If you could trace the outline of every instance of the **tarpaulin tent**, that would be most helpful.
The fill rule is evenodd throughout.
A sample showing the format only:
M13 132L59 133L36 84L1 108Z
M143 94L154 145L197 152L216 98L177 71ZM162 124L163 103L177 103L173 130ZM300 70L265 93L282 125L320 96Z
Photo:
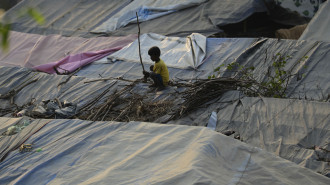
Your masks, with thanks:
M104 57L105 57L119 50L136 39L138 35L131 35L123 37L102 37L92 38L70 37L65 37L58 35L51 35L45 36L41 35L16 32L10 32L9 45L9 52L0 51L0 65L5 66L18 66L38 69L38 70L50 73L55 73L53 68L56 67L62 73L69 70L71 72L80 67Z
M329 10L330 8L330 2L328 1L323 4L321 8L316 14L310 22L305 30L299 39L302 40L321 41L330 42L330 16Z
M51 0L25 0L20 3L8 11L5 16L12 21L12 30L22 32L48 35L49 34L60 34L66 36L72 36L95 37L95 35L88 33L107 21L123 16L130 11L135 15L136 5L147 1L134 1L128 0L124 1L120 0L112 1L105 0L97 1L85 1L75 0L68 2L63 0L59 0L55 2ZM189 5L188 1L183 1L186 3L177 3L181 1L159 1L160 4L170 3L170 5L176 5L180 4L180 10L168 12L169 14L150 20L141 23L141 33L147 33L151 32L163 35L187 36L193 33L199 33L208 36L222 31L216 26L239 22L256 12L267 12L262 0L243 0L239 1L223 0L222 1L214 0L205 1L200 0L196 0L193 6ZM46 21L45 25L40 26L32 20L29 16L17 17L20 11L27 7L32 7L39 11L44 16ZM109 30L100 30L105 33L119 36L133 34L137 33L137 25L133 23L121 28L115 30L110 33ZM131 20L125 23L132 22L132 17Z
M185 38L179 37L167 37L157 34L149 33L141 36L140 43L136 40L131 44L127 45L126 47L115 53L110 55L108 58L112 60L121 60L133 62L140 62L139 53L139 49L138 51L139 43L142 52L141 54L142 60L146 63L151 64L155 63L150 60L147 52L151 47L156 46L160 48L161 52L161 59L165 61L167 66L169 67L185 69L186 68L190 68L197 69L201 65L206 54L206 37L200 34L195 33Z
M255 66L254 74L258 80L263 80L266 67L272 65L272 56L279 52L293 57L287 61L286 68L295 72L300 71L306 75L301 80L291 79L287 96L294 99L252 98L246 97L237 91L231 92L221 95L221 99L214 103L210 103L205 108L201 107L184 118L164 123L205 126L212 112L216 112L218 116L218 122L217 131L221 131L228 127L233 129L240 133L243 141L259 147L304 166L323 173L326 166L323 161L313 160L318 151L306 149L313 145L323 148L329 132L327 121L329 114L328 102L329 82L327 72L329 43L321 42L268 39L254 39L224 38L220 39L210 38L207 42L205 62L196 69L180 69L169 67L171 79L178 79L193 80L199 78L205 79L214 74L213 69L223 64L227 65L234 61L247 66ZM39 79L38 81L25 87L14 96L14 103L20 107L28 104L34 97L37 103L45 100L58 99L75 103L78 110L85 105L92 101L109 88L111 89L99 101L100 103L106 101L106 97L126 86L131 82L120 81L120 79L135 80L143 77L141 65L135 62L123 61L111 62L104 58L87 66L71 77L63 75L50 75L43 73L33 72L25 68L11 67L1 67L0 90L1 95L7 94L10 90L19 88L23 84L34 79ZM154 93L148 94L148 98L160 101L171 99L178 103L182 100L179 89L170 89L162 93ZM250 132L260 132L249 126L257 123L262 131L273 133L275 137L265 139L260 135ZM148 84L140 84L130 93L143 94L148 93ZM8 99L0 99L1 108L5 109L13 106ZM222 77L231 76L233 72L224 68L218 76ZM296 134L282 136L283 128L289 128ZM234 117L238 114L243 116L242 111L246 111L246 117ZM111 77L107 80L101 80L90 83L85 82ZM301 122L296 122L296 116L305 120ZM307 59L297 63L302 58L307 55ZM261 118L259 120L249 119L257 117ZM234 116L231 120L225 116ZM164 122L160 118L157 123ZM306 154L313 154L313 158ZM280 121L277 116L282 116ZM295 152L297 148L301 152ZM314 133L309 131L314 129Z
M206 128L175 125L163 125L150 123L136 122L121 123L117 122L96 122L76 120L35 120L19 134L9 137L17 143L25 136L30 136L23 142L32 144L33 148L30 152L21 152L12 149L0 164L0 179L2 183L25 184L132 184L235 184L239 183L248 184L327 184L328 178L324 177L260 149L230 138ZM43 127L31 134L31 127L39 127ZM1 137L1 147L8 138Z

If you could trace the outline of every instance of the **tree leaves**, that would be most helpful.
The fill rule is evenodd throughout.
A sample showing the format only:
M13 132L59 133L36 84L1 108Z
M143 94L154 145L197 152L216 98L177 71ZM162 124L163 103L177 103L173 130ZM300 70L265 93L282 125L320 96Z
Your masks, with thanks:
M0 49L5 52L7 52L9 49L9 38L11 25L8 21L0 20L0 41L1 41L0 45ZM45 24L45 20L41 13L40 13L34 8L27 8L22 15L27 15L30 17L40 25L41 25ZM2 18L2 14L4 14L4 13L1 8L0 11L0 19Z

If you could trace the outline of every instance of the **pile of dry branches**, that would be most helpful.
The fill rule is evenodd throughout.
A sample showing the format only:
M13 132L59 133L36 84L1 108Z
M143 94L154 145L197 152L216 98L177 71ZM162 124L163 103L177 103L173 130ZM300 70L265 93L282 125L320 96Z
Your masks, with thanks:
M212 79L197 80L194 82L185 82L183 83L175 82L170 85L173 86L182 87L186 90L180 93L176 93L176 100L180 99L183 101L167 101L149 102L147 96L152 96L152 94L141 95L133 92L133 89L137 82L133 82L118 92L116 91L106 98L106 102L96 105L96 102L100 100L103 96L109 92L110 87L102 93L91 102L82 108L78 116L79 119L98 121L120 121L124 122L129 121L141 121L152 122L165 115L169 116L168 121L176 119L179 119L188 114L192 111L197 109L208 102L218 100L226 91L235 90L247 84L247 82L231 78L216 78Z
M208 79L198 80L193 83L186 83L187 90L182 93L183 95L182 97L184 101L180 105L178 110L172 111L172 115L170 119L177 119L181 118L185 115L192 111L197 109L204 104L210 101L215 100L219 98L226 92L231 90L235 90L244 83L242 81L231 78L216 78L212 79ZM182 82L179 86L183 86Z
M151 122L162 116L166 114L168 110L172 107L173 102L170 101L154 102L147 101L147 95L141 95L131 92L136 83L134 82L117 92L115 92L107 98L106 102L101 104L94 107L90 104L82 109L78 118L81 119L96 121L120 121L124 122L131 121L144 121ZM109 91L107 89L106 92L102 92L101 97Z

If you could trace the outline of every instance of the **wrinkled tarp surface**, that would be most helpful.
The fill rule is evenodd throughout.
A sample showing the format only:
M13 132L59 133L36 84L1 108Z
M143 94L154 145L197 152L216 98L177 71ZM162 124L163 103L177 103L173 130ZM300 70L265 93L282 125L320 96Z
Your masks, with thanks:
M136 40L132 43L115 53L110 55L109 58L113 60L121 60L135 62L140 62L139 51L139 43L141 48L141 52L142 62L150 64L154 64L147 52L151 47L156 46L160 48L161 52L161 59L165 61L166 65L169 67L185 69L186 68L193 68L195 69L202 64L202 62L206 54L206 37L200 34L195 33L185 38L179 37L167 37L160 35L152 33L144 34L140 37L140 43Z
M118 12L99 26L92 30L92 32L98 32L96 33L105 32L110 32L118 29L125 26L130 23L136 23L137 19L136 14L137 14L139 18L139 22L143 22L172 13L179 10L199 5L205 2L207 0L171 0L165 1L143 0L133 1Z
M124 10L128 7L137 8L130 5L130 3L138 3L141 1L121 0L115 0L111 1L105 0L97 0L99 1L89 0L84 1L78 0L73 0L69 2L65 0L57 0L56 2L52 0L24 0L6 13L6 17L12 21L12 30L20 32L42 34L60 34L66 36L72 36L95 37L95 35L88 33L107 20L115 17L119 11ZM226 0L209 0L199 5L191 7L141 23L141 33L148 33L152 32L168 36L187 36L193 33L200 33L207 36L223 31L216 26L240 22L256 12L266 12L267 10L262 0L242 0L238 1ZM29 16L17 17L18 13L21 9L28 7L34 7L46 18L46 24L42 26L37 25ZM120 36L132 34L137 34L137 24L130 24L107 34ZM169 1L158 1L163 4Z
M69 37L65 37L58 35L51 35L45 36L41 35L16 32L12 31L10 34L9 45L10 43L9 52L0 51L0 66L18 66L31 68L37 66L42 71L50 73L54 73L53 67L58 67L59 72L63 69L71 71L90 62L106 56L120 49L133 41L137 38L137 35L131 35L124 37L103 37L91 38ZM47 64L46 69L44 64Z
M330 90L330 85L328 82L328 76L329 63L326 59L330 57L330 43L325 42L311 41L282 40L261 38L259 39L245 38L225 38L213 39L211 38L206 40L206 53L202 64L198 66L198 70L184 70L170 67L170 79L187 79L206 78L215 73L212 71L222 64L226 66L234 61L243 66L255 66L253 73L257 80L263 80L267 71L267 67L273 64L273 57L280 52L284 56L290 56L286 65L285 70L290 71L294 74L299 74L305 77L301 79L293 78L288 85L288 97L295 98L301 98L311 100L326 100ZM103 42L102 38L88 39L83 46L78 45L87 40L80 40L76 41L72 38L68 38L56 36L47 36L41 40L46 41L37 43L32 39L37 35L31 34L23 34L29 42L18 43L14 42L8 55L0 54L1 66L8 66L14 65L18 66L33 67L37 65L49 63L60 59L68 53L73 54L79 53L79 51L85 51L89 48L96 48L95 42L104 47L102 43L107 47L114 41L114 43L131 42L136 39L136 36L120 37L115 40L111 37ZM78 76L84 76L90 78L95 78L111 76L115 78L120 77L133 80L142 77L142 68L140 63L120 61L109 62L106 57L84 68L77 73ZM226 77L234 75L234 72L223 67L221 68L219 76ZM178 57L172 57L164 62L178 61ZM138 47L135 41L135 45L131 51L137 53ZM147 55L147 50L143 49L140 54ZM146 63L144 68L149 69L150 64ZM53 44L56 51L52 50ZM76 47L68 47L71 45ZM53 41L52 37L55 37Z
M205 79L214 74L220 77L230 77L234 75L236 70L228 70L225 66L236 61L239 65L248 67L252 66L256 69L252 73L257 81L262 81L266 76L268 68L274 62L273 58L279 53L284 56L289 56L284 70L297 75L289 81L287 95L290 98L298 98L310 100L316 100L327 101L330 88L328 71L330 63L326 59L330 57L330 42L283 40L262 38L258 39L246 38L221 38L217 39L207 39L206 55L204 60L197 70L183 70L169 67L170 75L170 79L174 80L181 79ZM105 59L101 59L78 72L77 75L80 75L93 78L98 78L98 74L105 76L111 73L115 77L119 77L131 79L141 78L142 72L142 68L140 63L135 63L118 61L111 63ZM220 70L220 75L212 71L221 65L225 65ZM144 68L149 69L149 64L146 64ZM298 74L304 77L299 80ZM172 61L178 59L173 57ZM142 53L147 53L147 51L142 51ZM135 50L138 51L137 45Z
M310 145L323 145L324 137L319 141L320 135L309 135L309 129L315 127L323 132L322 135L327 136L329 132L328 126L318 118L326 120L329 113L328 103L329 85L328 61L330 44L325 42L267 39L259 39L225 38L221 39L209 38L207 42L206 57L204 63L196 70L169 68L171 79L194 79L199 78L204 79L213 74L213 69L222 64L228 64L235 61L242 65L255 66L254 74L259 81L264 78L268 66L272 65L271 58L279 52L293 57L287 61L287 69L305 74L301 80L292 79L289 84L288 98L298 98L285 100L273 99L266 99L267 105L255 107L251 104L259 99L248 98L242 101L244 105L254 111L262 113L269 109L266 114L275 127L261 127L274 134L273 139L265 140L257 135L252 137L250 133L243 130L250 130L249 124L241 124L238 128L243 138L254 138L246 141L256 146L261 147L295 162L315 170L325 170L318 167L325 167L320 161L314 160L309 156L303 155L299 152L292 152L291 147L314 155L313 151L303 148ZM4 94L28 81L39 79L38 81L22 89L14 98L14 103L20 106L29 103L34 97L38 102L58 98L62 101L66 100L77 104L77 109L94 99L111 86L111 90L107 96L126 83L119 83L115 85L113 80L84 83L90 80L106 77L121 78L134 80L143 77L141 65L137 63L121 61L110 62L105 58L85 67L72 77L61 75L51 75L43 73L33 72L26 68L12 67L0 67L0 94ZM220 104L209 104L207 111L201 107L199 112L190 114L187 119L181 119L173 124L197 125L206 126L212 112L216 111L220 120L221 110L228 111ZM298 137L293 139L288 136L281 136L283 126L277 126L276 118L282 114L281 109L289 114L283 117L283 123L289 127ZM235 107L240 96L233 93L222 95L227 107ZM152 97L160 101L179 93L174 91L173 93L152 95ZM1 108L6 108L11 106L8 100L0 99ZM148 90L148 84L141 84L137 92L141 93ZM311 137L307 145L298 146L303 137ZM223 69L219 76L231 76L233 72L229 70ZM260 116L260 121L251 123L254 124L267 125ZM302 122L296 122L296 116L307 119ZM219 120L217 129L224 129ZM307 55L307 60L299 60ZM284 137L283 142L279 142L280 137ZM271 116L273 109L276 115ZM266 143L261 146L255 143ZM287 110L295 110L298 112L291 112ZM295 128L289 126L298 124ZM297 102L290 106L292 101ZM99 101L105 101L105 97ZM229 126L236 128L233 124ZM149 64L145 64L147 69ZM283 108L287 105L288 109ZM315 123L323 123L318 125ZM195 119L188 119L190 117Z
M150 123L136 122L121 123L115 122L95 122L76 120L50 120L46 123L39 120L35 120L19 134L11 136L12 140L17 141L24 136L29 135L25 143L31 143L34 151L21 153L17 150L12 150L0 165L0 179L3 184L11 183L16 184L115 184L236 184L328 184L328 178L304 168L299 167L293 163L275 156L265 151L225 136L207 128L175 125L163 125ZM30 127L38 127L43 124L41 129L31 135ZM4 140L0 140L2 146Z
M104 21L117 11L124 7L132 1L130 0L90 0L69 0L71 1L63 0L59 0L55 1L51 0L24 0L6 12L5 16L12 21L12 30L22 32L28 33L43 34L41 35L58 34L68 36L87 36L90 30ZM44 25L40 26L28 15L22 17L17 16L28 7L33 7L42 14L46 21Z
M322 6L321 8L316 14L310 22L305 30L299 39L302 40L321 41L330 42L330 2L326 1Z
M234 131L240 136L241 140L253 146L262 148L283 158L294 162L301 166L308 168L325 175L330 175L328 160L330 159L330 153L328 152L330 148L329 137L330 139L330 106L329 102L322 102L293 99L260 98L246 97L237 92L229 92L224 95L215 103L211 104L207 107L198 109L180 120L168 122L172 124L197 125L204 126L200 124L203 123L205 127L213 112L215 111L217 118L216 131L221 132L229 130Z

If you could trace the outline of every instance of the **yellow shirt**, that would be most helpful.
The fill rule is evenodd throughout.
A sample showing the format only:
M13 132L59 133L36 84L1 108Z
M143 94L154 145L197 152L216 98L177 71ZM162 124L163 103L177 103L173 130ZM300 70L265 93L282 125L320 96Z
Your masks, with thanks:
M169 73L166 65L162 59L159 60L161 61L155 62L155 64L153 70L156 74L160 74L162 78L164 86L167 86L169 81Z

